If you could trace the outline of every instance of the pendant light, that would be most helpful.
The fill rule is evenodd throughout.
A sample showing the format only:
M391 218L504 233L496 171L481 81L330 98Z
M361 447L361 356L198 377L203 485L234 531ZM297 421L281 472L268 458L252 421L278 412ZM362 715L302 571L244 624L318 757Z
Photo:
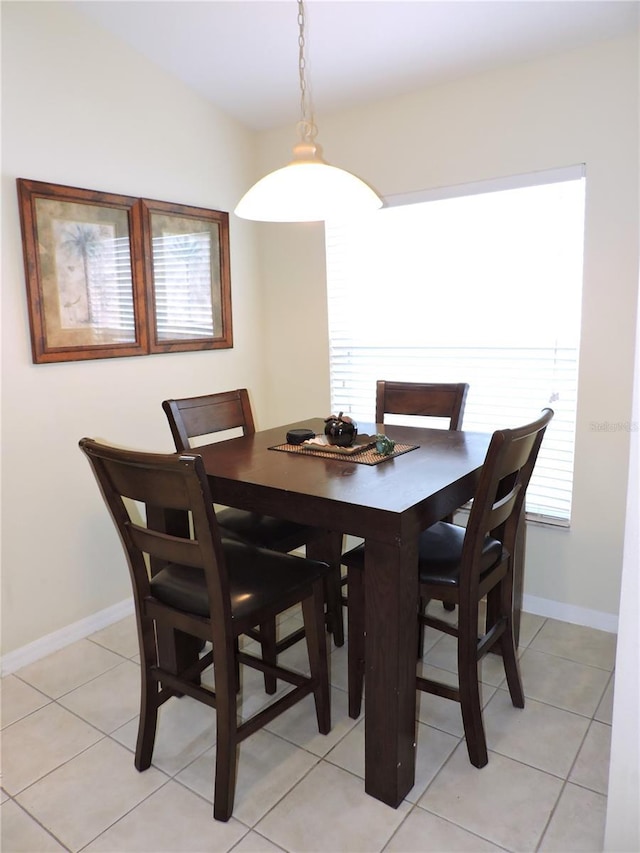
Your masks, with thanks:
M305 42L304 27L305 21L303 0L298 0L299 50L299 76L301 96L301 120L297 126L301 140L293 147L293 160L286 166L268 174L247 191L236 207L235 214L242 218L259 221L282 222L300 222L342 218L372 211L382 207L382 201L368 185L351 173L327 164L322 158L320 146L316 144L317 127L309 114L304 51Z

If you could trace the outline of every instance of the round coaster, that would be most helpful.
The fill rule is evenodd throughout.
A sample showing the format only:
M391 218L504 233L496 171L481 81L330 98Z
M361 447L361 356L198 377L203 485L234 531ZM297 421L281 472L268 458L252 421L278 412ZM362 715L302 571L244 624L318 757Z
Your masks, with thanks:
M294 429L287 432L286 439L287 439L287 443L296 445L301 444L305 441L315 437L315 433L308 429Z

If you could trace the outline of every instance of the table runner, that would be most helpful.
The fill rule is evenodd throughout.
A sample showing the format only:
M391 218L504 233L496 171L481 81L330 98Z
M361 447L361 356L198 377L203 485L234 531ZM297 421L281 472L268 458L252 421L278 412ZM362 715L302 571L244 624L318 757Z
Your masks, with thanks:
M299 445L285 443L271 447L268 449L301 454L307 456L314 456L333 459L368 465L376 465L380 463L416 449L419 445L396 444L392 453L386 456L378 454L375 447L365 449L358 453L350 455L338 453L321 449L317 450Z

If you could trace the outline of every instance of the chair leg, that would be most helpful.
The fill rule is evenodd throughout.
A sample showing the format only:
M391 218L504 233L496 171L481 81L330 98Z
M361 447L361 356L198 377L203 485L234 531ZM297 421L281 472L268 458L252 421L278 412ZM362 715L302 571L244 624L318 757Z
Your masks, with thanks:
M355 719L359 717L361 709L364 680L365 646L365 620L364 573L360 568L349 568L349 578L348 639L348 694L349 716Z
M458 672L461 710L468 753L471 764L479 768L485 766L488 762L488 758L482 712L478 676L477 647L477 608L475 618L470 614L460 614L459 628L465 625L464 635L458 635Z
M216 677L216 747L213 815L216 820L228 821L232 814L233 810L236 782L237 754L237 705L235 663L235 655L225 653L220 657L216 656L214 647L214 669Z
M509 619L509 626L500 640L506 677L512 702L515 707L521 708L525 708L525 700L518 659L516 651L513 630L513 623Z
M315 682L314 697L319 733L328 734L331 728L331 712L330 695L324 613L324 603L325 599L323 585L320 581L314 584L312 596L302 601L302 606L305 629L305 635L308 651L311 675Z
M506 628L500 639L500 647L508 686L512 702L515 707L524 708L525 700L517 652L514 629L512 600L513 596L513 577L510 572L502 581L496 590L492 590L490 594L495 593L499 598L502 613L506 614Z
M158 709L157 702L158 684L153 679L149 678L143 670L141 692L141 702L138 731L134 763L137 770L142 771L148 769L151 764L156 734Z
M276 642L276 621L274 619L260 625L260 642L262 650L262 657L264 661L275 666L277 661ZM264 675L265 687L266 694L274 694L276 691L276 676L266 673Z
M471 764L479 768L484 767L488 762L488 757L480 703L479 689L477 682L474 684L467 684L465 689L461 689L461 708L468 753Z
M157 664L156 642L153 621L143 617L141 659L140 667L141 673L141 696L138 731L134 763L137 770L144 771L150 766L153 752L157 725L159 683L149 675L151 667Z

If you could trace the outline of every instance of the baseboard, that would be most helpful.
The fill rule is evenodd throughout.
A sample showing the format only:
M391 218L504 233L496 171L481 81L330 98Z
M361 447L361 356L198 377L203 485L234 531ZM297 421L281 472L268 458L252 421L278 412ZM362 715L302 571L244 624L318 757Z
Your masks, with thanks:
M523 611L541 616L613 633L618 633L618 615L589 609L525 594L523 600Z
M44 657L94 633L124 618L133 612L133 599L129 598L63 628L2 656L0 660L0 672L3 677Z

